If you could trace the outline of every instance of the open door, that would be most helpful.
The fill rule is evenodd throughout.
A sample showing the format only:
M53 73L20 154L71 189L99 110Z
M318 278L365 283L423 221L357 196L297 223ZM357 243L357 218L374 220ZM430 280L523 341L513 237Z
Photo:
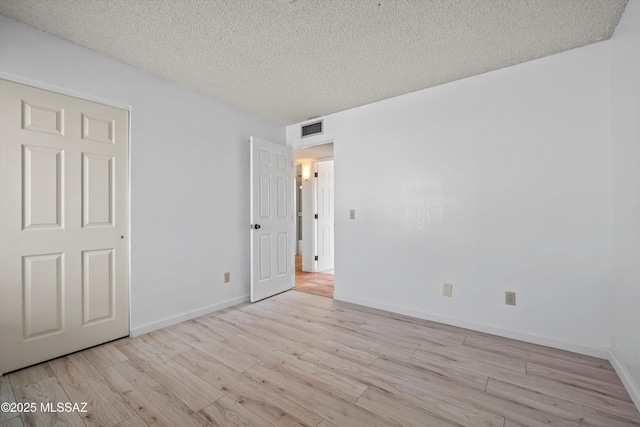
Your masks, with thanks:
M290 289L294 286L294 258L293 247L294 239L293 170L292 150L288 147L251 137L250 141L251 245L251 303Z
M320 272L330 271L334 269L334 161L330 160L317 163L317 249L317 271Z

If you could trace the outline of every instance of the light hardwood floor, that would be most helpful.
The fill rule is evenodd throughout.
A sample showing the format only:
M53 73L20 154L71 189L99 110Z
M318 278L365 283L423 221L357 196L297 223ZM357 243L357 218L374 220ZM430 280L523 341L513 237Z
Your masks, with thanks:
M299 291L306 292L326 297L333 298L334 290L334 275L325 273L314 273L302 271L302 256L298 254L295 257L295 284L294 289Z
M607 361L354 305L296 291L290 291L257 303L234 307L135 338L127 338L9 374L0 379L1 402L67 402L76 403L87 402L87 413L0 413L0 427L28 425L117 426L334 426L598 426L607 427L640 426L640 416L611 366Z
M306 292L325 297L333 298L334 290L334 275L325 273L314 273L299 271L295 271L295 284L294 289L298 291Z

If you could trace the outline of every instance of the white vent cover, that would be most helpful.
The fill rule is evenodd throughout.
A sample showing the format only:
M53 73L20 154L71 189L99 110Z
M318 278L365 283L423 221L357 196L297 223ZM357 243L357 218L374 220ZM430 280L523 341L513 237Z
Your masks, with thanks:
M323 121L321 120L316 122L315 122L304 125L301 126L301 136L302 138L319 134L323 134Z

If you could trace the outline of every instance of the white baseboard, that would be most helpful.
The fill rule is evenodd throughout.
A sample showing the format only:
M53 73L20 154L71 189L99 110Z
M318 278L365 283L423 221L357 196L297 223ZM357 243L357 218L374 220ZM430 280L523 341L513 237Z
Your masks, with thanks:
M608 359L610 351L608 348L601 348L550 338L497 327L489 325L480 324L430 313L406 309L398 307L343 295L336 291L333 299L396 313L472 330L527 342L582 354L604 359Z
M157 321L149 323L139 327L131 328L130 333L130 337L135 337L166 327L192 319L198 317L239 304L247 302L251 299L249 295L244 296L228 300L192 311L182 314L170 317Z
M614 369L620 378L624 386L638 410L640 411L640 385L633 378L622 362L618 358L612 348L609 352L609 360Z

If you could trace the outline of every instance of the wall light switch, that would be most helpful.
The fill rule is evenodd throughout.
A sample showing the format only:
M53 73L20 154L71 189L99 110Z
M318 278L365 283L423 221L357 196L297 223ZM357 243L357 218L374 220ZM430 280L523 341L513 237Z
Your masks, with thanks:
M353 208L351 211L350 209L349 215L349 219L354 220L355 218L355 211Z
M452 296L452 291L453 285L451 284L445 283L443 286L443 296L450 297Z
M225 272L224 275L224 283L226 283L230 282L230 272Z

